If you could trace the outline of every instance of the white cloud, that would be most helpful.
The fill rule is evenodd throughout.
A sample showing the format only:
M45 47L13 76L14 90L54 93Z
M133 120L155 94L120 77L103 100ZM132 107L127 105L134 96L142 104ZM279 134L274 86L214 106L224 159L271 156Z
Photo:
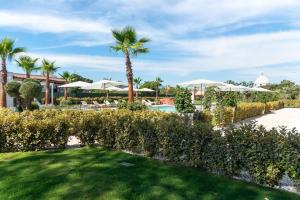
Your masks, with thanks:
M64 33L66 32L85 33L110 33L110 26L106 22L99 20L78 19L69 17L70 18L41 14L34 14L24 13L16 11L10 11L0 10L0 26L9 27L19 28L36 32Z

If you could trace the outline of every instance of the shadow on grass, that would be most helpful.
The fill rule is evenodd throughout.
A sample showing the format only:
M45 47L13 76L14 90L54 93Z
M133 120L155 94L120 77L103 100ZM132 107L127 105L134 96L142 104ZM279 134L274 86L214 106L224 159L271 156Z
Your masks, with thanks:
M267 198L271 200L276 199L297 199L296 195L255 185L220 177L191 168L178 167L144 158L130 155L124 153L108 151L100 148L83 148L79 149L62 151L34 152L7 154L0 154L0 199L131 199L142 199L146 200L155 199L234 199L241 199L250 200ZM128 167L119 164L125 161L135 165Z

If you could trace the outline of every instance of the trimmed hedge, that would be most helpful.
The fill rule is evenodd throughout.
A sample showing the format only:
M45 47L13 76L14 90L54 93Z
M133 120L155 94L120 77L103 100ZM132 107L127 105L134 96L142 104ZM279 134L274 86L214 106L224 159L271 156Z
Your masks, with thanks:
M102 146L118 150L126 150L138 153L145 153L148 157L160 156L177 163L201 168L205 170L231 176L238 175L245 171L249 172L253 181L270 185L276 185L285 172L294 180L300 182L300 135L297 131L277 130L273 129L269 131L264 128L253 123L246 124L236 127L230 127L221 131L217 131L209 124L196 120L192 123L187 123L186 118L176 114L150 111L109 110L97 111L74 111L69 110L63 111L51 110L16 113L9 110L0 110L0 152L38 150L52 148L65 148L69 135L76 135L84 145L92 146L97 143Z
M284 107L284 103L281 101L274 101L270 102L267 102L265 105L265 112L263 113L268 113L272 110L276 110L280 109Z
M265 106L265 104L263 103L240 103L236 108L234 120L236 122L249 118L264 114Z
M284 107L287 108L300 108L300 100L283 100Z

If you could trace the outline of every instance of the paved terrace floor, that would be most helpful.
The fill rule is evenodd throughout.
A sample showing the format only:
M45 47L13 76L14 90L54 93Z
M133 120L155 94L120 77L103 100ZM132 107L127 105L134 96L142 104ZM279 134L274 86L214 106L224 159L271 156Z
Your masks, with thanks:
M290 129L294 128L295 127L300 133L300 108L286 108L274 111L273 111L269 114L264 115L252 118L247 119L242 122L248 122L252 120L256 120L259 125L263 125L264 126L268 129L270 129L274 127L285 126Z

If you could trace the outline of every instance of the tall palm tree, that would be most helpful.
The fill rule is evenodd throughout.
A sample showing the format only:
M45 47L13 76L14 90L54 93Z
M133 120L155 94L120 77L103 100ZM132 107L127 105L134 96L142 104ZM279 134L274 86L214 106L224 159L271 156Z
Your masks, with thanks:
M141 54L147 53L149 52L148 48L143 47L145 46L143 45L151 40L147 38L143 38L137 39L137 35L135 29L132 27L128 26L120 30L114 30L113 29L112 34L116 42L114 46L111 46L111 49L117 52L121 52L124 54L126 62L126 70L128 85L128 100L129 102L133 102L134 98L133 97L133 76L132 65L130 57L133 55L134 56L138 56L136 55Z
M12 61L12 60L17 54L25 51L25 48L21 47L14 47L14 45L15 41L6 37L4 39L0 41L0 54L2 63L1 70L1 74L0 93L0 107L6 107L6 93L4 89L4 87L7 82L7 70L6 61Z
M74 81L74 76L71 75L73 74L68 73L70 72L65 71L61 74L58 74L68 83L70 83ZM64 88L64 99L67 100L67 88Z
M18 60L14 60L17 62L18 66L22 68L26 73L26 78L30 78L31 73L34 71L36 71L40 69L41 68L36 66L36 62L37 62L39 58L36 58L34 59L29 56L20 56Z
M162 84L160 84L164 81L159 77L157 77L154 82L155 82L156 90L156 102L158 100L159 88Z
M143 80L139 77L137 77L133 79L134 84L136 85L136 89L139 89L140 85L142 81ZM138 97L138 93L136 90L136 97Z
M50 74L54 74L57 70L60 67L55 67L55 61L52 62L45 59L43 59L41 69L43 73L46 77L46 82L45 99L45 105L48 105L49 103L49 83L50 85L49 80Z

